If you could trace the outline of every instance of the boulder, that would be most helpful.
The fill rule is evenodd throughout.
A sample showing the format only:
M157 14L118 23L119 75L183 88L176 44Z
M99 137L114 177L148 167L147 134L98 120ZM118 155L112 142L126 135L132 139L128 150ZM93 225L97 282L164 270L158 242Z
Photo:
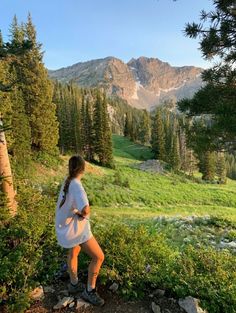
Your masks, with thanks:
M187 313L208 313L202 309L199 305L199 300L190 296L189 296L183 299L179 299L179 301L178 302L180 307L184 309Z
M161 310L159 305L158 305L154 302L152 302L151 306L153 313L161 313Z

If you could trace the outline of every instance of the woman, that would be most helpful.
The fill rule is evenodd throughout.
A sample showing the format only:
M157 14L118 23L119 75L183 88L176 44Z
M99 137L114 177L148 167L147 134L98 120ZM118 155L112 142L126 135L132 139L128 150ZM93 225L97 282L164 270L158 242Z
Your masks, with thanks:
M95 305L103 305L104 301L98 294L96 291L96 282L99 271L104 259L104 254L91 231L89 219L90 215L90 207L86 193L82 185L81 180L85 170L85 160L80 156L72 156L69 161L69 175L62 184L57 203L56 214L56 225L55 225L58 243L61 246L68 249L68 254L67 261L70 278L70 283L68 287L70 293L75 293L83 291L81 297L85 300ZM92 258L88 268L88 278L87 285L84 289L78 281L78 256L81 250L81 249Z

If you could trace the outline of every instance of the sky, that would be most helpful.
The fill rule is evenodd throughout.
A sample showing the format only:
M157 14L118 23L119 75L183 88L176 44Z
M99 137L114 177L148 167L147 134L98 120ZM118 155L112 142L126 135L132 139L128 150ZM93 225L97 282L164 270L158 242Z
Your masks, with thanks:
M199 47L198 39L191 39L184 36L183 31L186 22L198 22L201 9L208 11L213 8L212 0L179 0L175 2L171 0L46 0L0 0L0 27L5 41L9 40L9 27L15 14L20 22L26 22L28 13L32 15L33 22L36 27L38 41L43 44L44 62L47 68L56 69L89 60L113 56L127 62L132 58L137 58L141 56L158 58L175 66L193 65L207 68L211 64L203 60Z

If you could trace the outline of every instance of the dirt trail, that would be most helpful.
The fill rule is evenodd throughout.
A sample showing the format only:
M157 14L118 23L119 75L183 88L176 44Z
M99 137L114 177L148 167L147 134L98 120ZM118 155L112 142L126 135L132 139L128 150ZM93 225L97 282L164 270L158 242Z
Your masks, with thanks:
M99 294L103 297L105 301L105 305L102 307L97 307L90 305L86 308L75 308L79 297L80 298L79 294L74 296L74 306L71 308L68 307L61 309L56 310L52 307L57 304L59 300L65 296L68 296L67 286L68 280L64 281L58 280L55 284L51 286L54 290L53 292L49 292L44 294L44 298L33 303L30 309L24 313L73 313L140 313L153 313L151 306L153 300L159 305L161 309L161 313L181 313L185 312L178 306L176 299L165 297L157 297L154 295L150 296L150 293L142 300L127 301L117 294L112 292L107 288L103 286L99 286L98 290Z

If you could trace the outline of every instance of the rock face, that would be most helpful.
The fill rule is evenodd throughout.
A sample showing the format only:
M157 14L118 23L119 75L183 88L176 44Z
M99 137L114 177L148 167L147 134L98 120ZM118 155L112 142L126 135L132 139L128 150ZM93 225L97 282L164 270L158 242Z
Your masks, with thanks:
M200 76L202 69L193 66L173 67L167 63L163 62L156 58L151 58L141 57L137 59L131 59L127 64L119 59L112 57L107 58L78 63L71 66L53 71L49 71L49 76L60 81L67 82L72 80L80 86L85 87L103 87L109 95L116 95L126 100L129 104L138 108L145 108L149 110L162 103L166 100L171 100L175 101L185 97L190 97L203 85Z

